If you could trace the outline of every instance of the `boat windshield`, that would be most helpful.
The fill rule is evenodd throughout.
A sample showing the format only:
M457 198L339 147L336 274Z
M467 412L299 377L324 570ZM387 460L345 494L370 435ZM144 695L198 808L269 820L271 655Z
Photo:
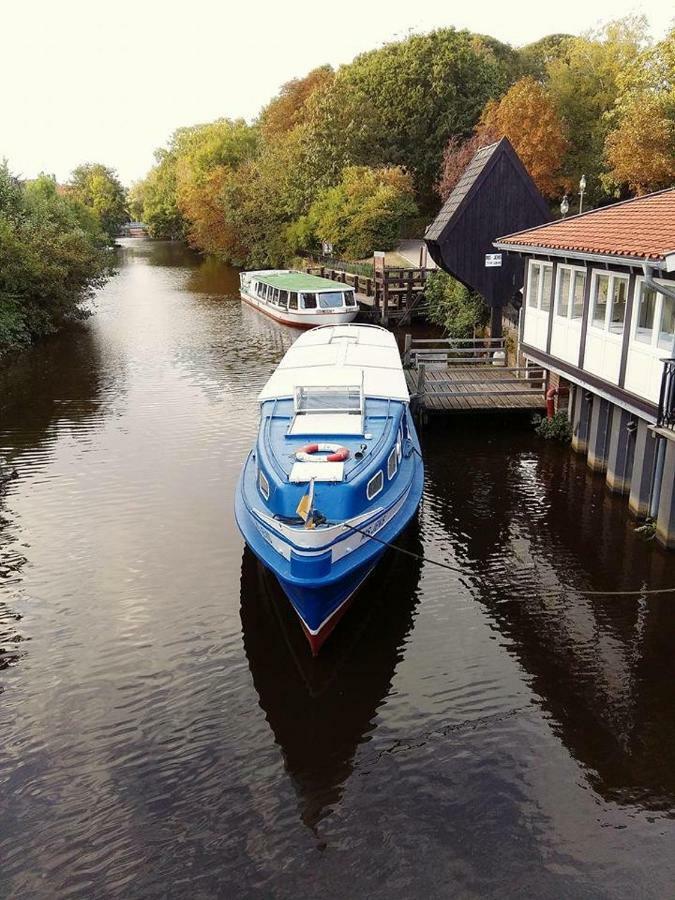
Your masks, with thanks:
M343 412L360 414L362 409L362 394L359 386L336 386L322 387L297 387L295 398L295 413L330 412Z
M323 292L318 294L319 307L323 309L339 308L343 306L343 293L340 291L335 291L333 292Z

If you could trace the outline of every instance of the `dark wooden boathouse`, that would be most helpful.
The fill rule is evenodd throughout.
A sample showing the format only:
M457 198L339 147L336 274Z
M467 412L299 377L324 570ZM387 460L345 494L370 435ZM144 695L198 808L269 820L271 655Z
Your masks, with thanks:
M478 150L432 224L428 227L424 238L430 254L438 266L472 290L480 294L491 308L491 333L493 337L501 337L501 322L504 307L515 298L516 309L520 304L520 290L523 284L523 260L517 257L495 252L493 242L498 236L541 225L552 220L548 206L509 141L503 138L497 142Z

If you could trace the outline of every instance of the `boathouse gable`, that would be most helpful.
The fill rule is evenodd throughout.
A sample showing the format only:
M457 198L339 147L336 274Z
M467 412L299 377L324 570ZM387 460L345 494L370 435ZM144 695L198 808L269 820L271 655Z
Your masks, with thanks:
M567 408L573 427L572 448L587 455L589 467L606 473L608 486L614 492L630 494L630 508L638 515L655 517L657 538L666 546L675 548L675 278L675 189L671 189L496 239L495 248L524 259L523 304L520 316L520 350L528 365L544 366L559 407Z
M424 240L435 263L471 290L479 292L491 308L506 306L520 288L523 280L523 260L516 255L496 254L492 243L499 235L532 227L550 221L548 206L509 141L504 139L478 150L432 224L427 229Z

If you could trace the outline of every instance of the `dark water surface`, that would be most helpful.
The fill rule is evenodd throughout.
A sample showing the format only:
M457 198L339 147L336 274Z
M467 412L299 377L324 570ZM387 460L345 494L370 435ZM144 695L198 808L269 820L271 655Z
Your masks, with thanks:
M231 514L236 477L257 428L255 396L294 335L239 304L236 272L195 258L177 246L127 241L119 274L99 296L94 318L5 364L0 374L0 450L20 473L0 500L0 896L21 898L86 897L674 897L675 887L675 596L588 598L577 591L675 584L674 557L635 536L624 501L614 500L578 457L538 441L524 423L458 418L425 431L426 492L418 520L403 538L406 547L459 566L461 575L399 556L388 556L318 660L313 661L278 589L244 549Z

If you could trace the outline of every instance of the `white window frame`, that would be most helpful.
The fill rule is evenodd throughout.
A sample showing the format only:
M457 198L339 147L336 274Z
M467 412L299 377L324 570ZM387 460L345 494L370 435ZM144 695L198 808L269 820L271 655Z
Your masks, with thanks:
M574 289L577 273L586 278L588 277L585 267L576 266L564 264L560 264L557 269L555 290L554 295L554 315L559 318L568 321L581 321L581 317L572 315L574 304ZM560 300L560 288L562 281L562 273L566 271L570 272L570 282L568 292L568 306L567 313L563 315L559 312ZM584 284L584 293L585 291L585 282Z
M367 484L366 490L366 494L368 501L372 501L376 497L382 492L384 485L384 475L382 470L380 470L371 477ZM379 477L379 488L372 493L371 492L371 487Z
M391 451L388 457L387 462L387 477L390 482L397 474L398 466L397 448L398 447L394 446Z
M629 275L606 270L593 269L589 299L589 306L588 327L597 333L603 333L621 341L626 327L626 312L624 312L623 326L620 332L610 330L609 325L612 311L615 281L620 280L626 282L626 310L628 306L630 282ZM600 276L607 276L609 280L608 286L607 307L605 314L604 324L600 326L594 322L594 313L598 282Z
M654 318L651 331L651 340L647 342L639 339L637 335L643 287L645 287L645 280L643 276L636 279L633 306L634 311L631 332L631 342L642 348L650 348L657 353L672 354L675 350L675 338L669 348L659 345L660 327L664 304L666 299L663 293L656 291L656 302L654 310ZM664 282L665 285L672 286L673 282Z
M262 469L258 469L258 488L261 495L268 502L270 495L270 489L269 482Z
M544 283L545 279L544 274L546 269L550 270L552 275L553 264L545 261L530 258L528 268L528 286L526 302L526 308L535 309L546 314L550 311L542 308L543 292ZM537 302L535 306L531 302L531 292L533 273L535 267L539 267L539 281L537 293Z

